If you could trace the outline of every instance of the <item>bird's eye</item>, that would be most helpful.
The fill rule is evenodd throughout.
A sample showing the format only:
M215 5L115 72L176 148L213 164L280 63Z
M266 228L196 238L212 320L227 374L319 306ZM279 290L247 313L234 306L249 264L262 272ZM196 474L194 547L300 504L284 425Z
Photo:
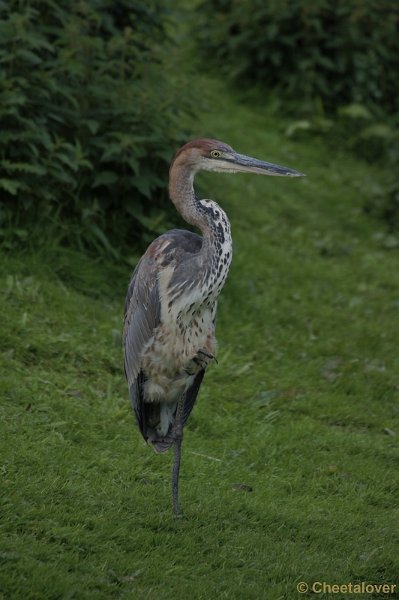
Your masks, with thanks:
M221 152L217 150L213 150L210 152L210 156L213 158L219 158L221 156Z

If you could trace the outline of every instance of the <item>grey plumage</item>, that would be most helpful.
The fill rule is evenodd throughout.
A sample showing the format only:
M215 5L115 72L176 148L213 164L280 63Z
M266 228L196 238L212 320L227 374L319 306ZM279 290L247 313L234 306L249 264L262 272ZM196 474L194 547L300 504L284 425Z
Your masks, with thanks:
M146 441L150 441L158 452L166 451L173 443L173 436L170 427L166 435L157 435L149 425L149 421L154 420L161 407L159 402L148 404L144 399L144 385L147 379L142 369L142 359L145 348L153 337L154 331L160 326L161 305L158 276L159 264L155 259L158 248L162 248L167 241L167 252L163 252L161 264L163 268L174 265L174 281L171 289L177 289L175 299L184 293L184 287L177 287L190 270L195 271L197 255L202 245L202 238L197 234L183 230L172 230L155 239L134 270L128 289L125 305L124 334L124 367L133 409L141 433ZM185 424L194 405L204 373L202 369L186 392L183 419Z

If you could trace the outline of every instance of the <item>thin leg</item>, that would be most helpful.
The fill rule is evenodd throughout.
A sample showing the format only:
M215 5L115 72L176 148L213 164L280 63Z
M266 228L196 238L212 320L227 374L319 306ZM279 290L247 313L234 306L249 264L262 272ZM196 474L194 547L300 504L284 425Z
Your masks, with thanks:
M185 401L185 396L183 395L178 402L176 411L174 429L174 459L172 467L172 492L173 510L175 518L181 518L181 514L178 497L179 475L180 468L181 448L183 433L183 413Z

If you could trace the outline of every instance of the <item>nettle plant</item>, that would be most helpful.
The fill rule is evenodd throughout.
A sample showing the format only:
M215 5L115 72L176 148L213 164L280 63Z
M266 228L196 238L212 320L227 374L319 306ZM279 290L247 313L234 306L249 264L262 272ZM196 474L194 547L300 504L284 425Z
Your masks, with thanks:
M197 36L200 47L209 60L230 79L249 89L257 86L268 95L274 106L295 119L286 130L289 137L302 137L310 134L324 135L326 141L336 148L344 148L369 161L380 160L392 175L388 173L382 212L387 216L389 227L396 227L399 219L397 173L399 165L399 136L398 132L399 96L399 5L391 0L266 0L203 0L198 8Z
M277 87L281 93L295 100L297 105L318 99L328 108L354 103L377 107L390 114L399 110L398 80L397 75L399 67L399 11L395 2L375 0L249 0L204 0L198 8L199 14L198 36L201 47L234 80L262 83L266 88L273 89Z
M2 66L0 73L0 213L3 238L11 228L21 237L27 237L27 223L38 220L53 226L60 238L74 244L111 250L112 246L151 235L164 227L164 221L169 219L166 184L168 165L172 152L185 138L179 120L190 112L191 100L187 82L172 73L166 54L172 47L166 31L169 14L161 0L146 2L126 0L116 3L107 0L60 3L49 0L34 0L29 2L0 2L0 58Z

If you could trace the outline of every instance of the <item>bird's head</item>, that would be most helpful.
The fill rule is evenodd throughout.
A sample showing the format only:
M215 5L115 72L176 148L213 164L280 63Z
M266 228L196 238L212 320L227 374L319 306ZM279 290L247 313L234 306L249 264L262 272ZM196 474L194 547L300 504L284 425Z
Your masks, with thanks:
M238 153L225 143L214 139L196 139L189 142L179 149L175 156L172 164L178 164L189 168L194 172L201 170L223 172L229 173L242 172L260 174L274 176L283 176L298 177L304 175L296 170L263 161Z

